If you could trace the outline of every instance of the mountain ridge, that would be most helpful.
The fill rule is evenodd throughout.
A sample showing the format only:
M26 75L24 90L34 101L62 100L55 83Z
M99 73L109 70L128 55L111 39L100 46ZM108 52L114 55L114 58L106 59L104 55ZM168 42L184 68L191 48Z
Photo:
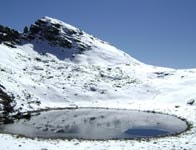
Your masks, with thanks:
M14 32L8 33L4 32L4 30L0 31L0 33L5 34L11 37L13 36L16 37L14 41L12 38L8 38L0 39L1 44L3 42L9 46L14 47L18 44L33 44L35 50L41 53L50 53L62 60L69 60L76 63L89 64L109 64L111 65L125 63L132 63L137 64L142 63L137 60L133 58L126 53L107 43L94 37L94 36L90 35L79 29L54 18L46 17L41 18L43 19L38 19L34 24L30 25L29 30L26 26L23 33L19 33L19 32L12 29L8 29Z

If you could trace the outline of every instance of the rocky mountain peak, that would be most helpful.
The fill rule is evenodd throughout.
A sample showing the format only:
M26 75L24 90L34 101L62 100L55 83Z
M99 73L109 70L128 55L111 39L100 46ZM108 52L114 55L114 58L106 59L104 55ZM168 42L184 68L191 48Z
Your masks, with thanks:
M38 20L33 24L30 27L29 32L24 36L29 40L38 40L36 39L43 40L47 40L50 45L53 46L57 46L65 48L69 48L79 49L80 51L89 49L90 47L90 45L88 45L80 40L84 32L79 29L74 27L59 20L47 17L45 17L43 18Z
M0 27L0 35L2 35L0 39L0 43L4 42L3 43L11 47L15 48L19 45L22 46L28 44L32 45L33 50L41 54L45 54L48 53L53 55L61 60L70 61L74 63L85 64L98 64L103 65L126 64L131 64L129 63L136 65L141 63L124 52L108 43L98 39L93 36L88 34L77 28L63 22L59 20L48 17L44 17L39 19L33 24L29 27L25 27L23 33L20 33L12 29L5 27Z

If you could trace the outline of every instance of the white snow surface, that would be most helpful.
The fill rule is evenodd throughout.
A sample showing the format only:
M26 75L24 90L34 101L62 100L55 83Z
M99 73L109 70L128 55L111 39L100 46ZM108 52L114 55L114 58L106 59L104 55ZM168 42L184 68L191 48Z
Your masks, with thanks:
M5 134L0 134L0 150L7 150L57 150L64 149L68 150L79 149L83 150L94 149L96 150L105 149L117 150L122 149L137 149L149 150L160 149L164 150L173 149L196 149L196 102L191 105L187 104L191 99L196 99L195 90L196 92L196 69L179 70L168 68L164 68L152 66L141 63L122 51L106 43L96 39L93 43L96 47L92 50L77 56L73 61L69 59L61 60L53 54L48 53L44 55L39 54L34 48L34 44L27 44L14 48L10 48L2 44L0 46L0 85L4 85L6 93L14 95L16 104L15 109L23 112L48 108L83 107L96 107L125 109L146 110L155 111L169 114L184 118L192 124L192 129L177 136L137 141L139 140L95 141L67 140L47 140L23 138L18 138L17 136ZM84 35L83 42L89 42L89 35ZM76 28L61 22L65 27L77 30ZM46 17L51 22L60 22L57 20Z

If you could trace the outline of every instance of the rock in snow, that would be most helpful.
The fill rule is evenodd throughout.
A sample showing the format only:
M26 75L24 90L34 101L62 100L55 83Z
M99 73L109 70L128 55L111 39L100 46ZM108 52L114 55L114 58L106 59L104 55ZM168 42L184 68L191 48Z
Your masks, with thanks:
M191 99L187 101L187 104L192 105L195 103L195 99Z

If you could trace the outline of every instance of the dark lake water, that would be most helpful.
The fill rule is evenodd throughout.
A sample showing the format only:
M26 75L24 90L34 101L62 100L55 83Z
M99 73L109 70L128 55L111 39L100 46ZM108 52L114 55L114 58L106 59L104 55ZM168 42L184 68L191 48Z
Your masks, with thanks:
M78 109L70 109L58 110L44 111L31 117L31 120L22 119L18 120L11 124L6 124L1 126L1 132L20 135L32 138L39 137L37 138L68 139L74 139L72 138L81 139L106 140L111 139L123 139L144 138L164 136L179 133L186 130L187 126L186 122L174 116L163 114L152 113L139 111L128 110L112 109L106 109L84 108Z
M126 133L124 134L130 135L136 137L151 137L164 135L171 134L169 133L171 132L157 129L142 129L138 128L140 129L136 129L132 128L134 129L129 129L123 133Z

